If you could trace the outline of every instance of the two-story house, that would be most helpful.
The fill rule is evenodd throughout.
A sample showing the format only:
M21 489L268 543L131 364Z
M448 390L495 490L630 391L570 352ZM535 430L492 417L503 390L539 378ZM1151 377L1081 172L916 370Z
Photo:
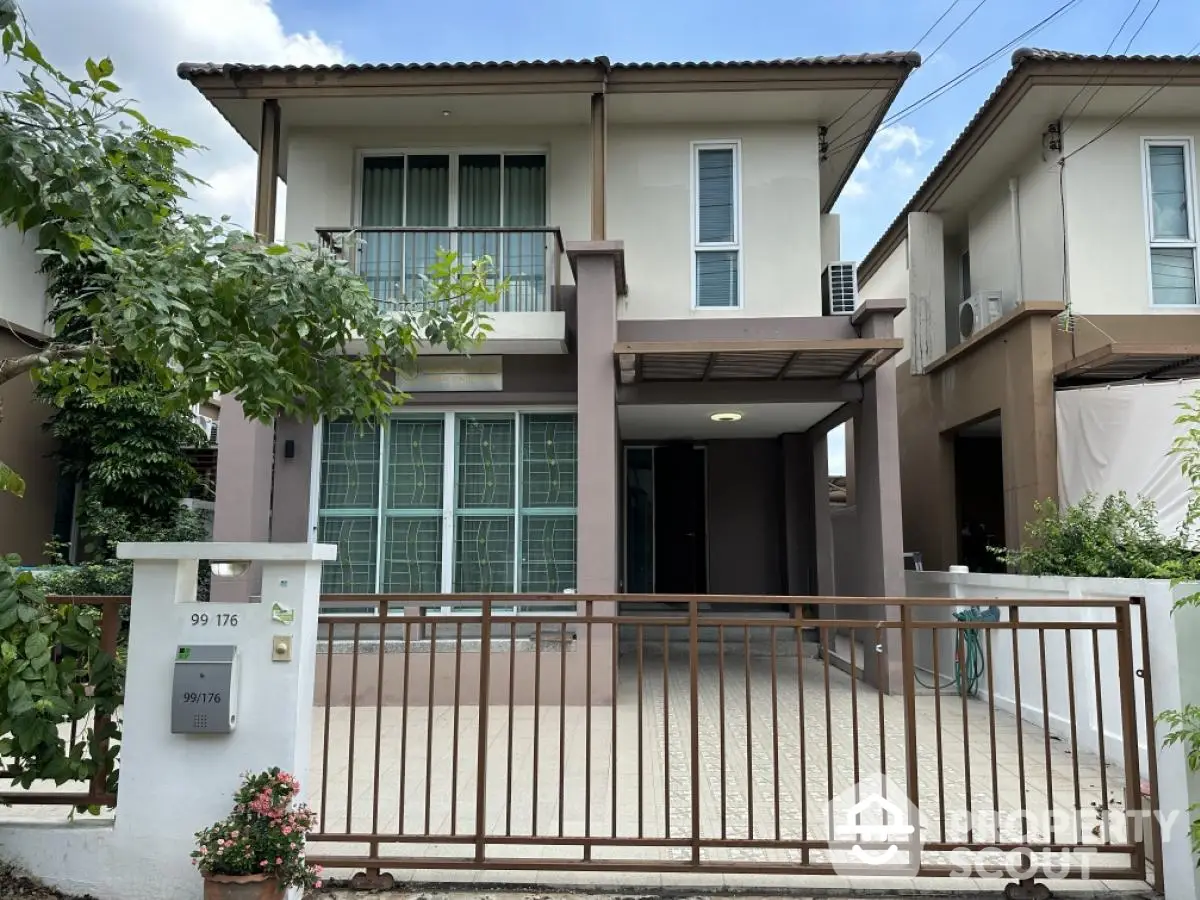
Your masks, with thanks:
M1184 378L1200 374L1200 309L1197 254L1196 142L1200 135L1200 57L1102 57L1038 50L1017 50L1010 70L859 267L862 297L906 297L909 305L896 324L907 345L897 359L906 550L921 551L928 567L996 565L985 548L998 545L1017 546L1037 500L1060 499L1055 410L1056 392L1072 387ZM1153 448L1157 466L1167 447Z
M219 540L334 541L340 557L325 568L324 589L336 593L842 594L892 596L903 594L894 374L887 362L902 346L891 327L900 303L867 303L828 315L822 285L840 255L838 219L831 210L875 128L919 58L913 53L736 63L612 64L607 60L413 65L280 66L183 64L179 69L259 154L256 230L263 239L320 243L348 256L383 301L420 303L419 276L438 248L491 257L511 288L489 316L495 331L469 359L428 348L403 409L365 432L338 421L250 424L227 397L222 409L216 524ZM839 533L837 585L824 435L848 418L855 420L856 507ZM286 180L286 234L274 235L276 178Z
M59 481L52 453L56 444L43 427L49 415L49 408L35 400L33 382L27 376L7 382L0 391L0 458L25 480L25 497L0 492L0 544L6 553L15 553L31 565L41 560L44 546L54 533L56 512L59 507ZM44 347L49 333L46 284L34 238L13 229L0 229L0 269L5 275L0 281L0 357L20 357Z

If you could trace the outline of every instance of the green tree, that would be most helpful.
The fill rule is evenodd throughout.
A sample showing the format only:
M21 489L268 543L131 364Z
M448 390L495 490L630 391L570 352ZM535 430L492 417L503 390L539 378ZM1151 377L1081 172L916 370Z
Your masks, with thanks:
M187 213L182 205L196 180L180 165L182 154L199 149L191 141L155 126L129 102L121 101L111 60L87 60L85 77L74 78L46 61L9 0L0 0L0 48L6 66L18 66L21 87L0 92L0 227L13 227L32 236L42 257L54 300L54 336L43 348L0 360L0 403L4 383L32 375L59 400L67 403L82 384L97 405L121 402L124 372L162 390L168 409L183 410L217 392L235 395L248 415L267 422L279 416L377 418L406 399L395 386L395 370L411 365L423 343L466 351L489 329L481 313L506 287L492 279L490 260L480 259L467 268L447 252L427 271L421 306L382 308L337 253L306 246L268 246L230 224ZM0 751L15 782L28 786L38 779L86 780L103 775L106 788L115 789L118 724L111 717L122 699L123 655L101 650L96 609L49 604L42 586L11 557L0 559ZM0 461L0 489L23 491L21 477ZM126 526L115 518L104 533L114 535ZM84 723L67 738L67 722Z
M115 375L123 367L137 367L149 382L161 385L179 409L221 392L236 395L247 415L267 422L283 414L312 420L323 414L363 420L378 417L405 399L395 385L394 370L412 364L422 343L467 351L488 328L481 312L505 287L492 279L490 259L463 266L452 253L443 253L426 274L425 303L382 308L337 253L308 246L265 245L229 223L187 213L182 204L196 180L182 165L181 157L198 145L152 124L131 102L120 100L111 59L87 60L85 77L74 78L47 61L19 19L0 31L5 64L19 66L20 88L0 92L0 223L33 235L56 292L56 335L71 334L29 354L0 359L0 385L30 373L63 396L82 382L102 404L119 383ZM0 485L21 492L21 477L0 462Z
M1179 461L1182 473L1190 485L1189 499L1183 528L1190 528L1200 522L1200 391L1179 404L1180 413L1175 422L1182 430L1173 442L1171 452ZM1160 713L1158 720L1169 728L1163 746L1179 745L1184 749L1187 765L1193 771L1200 771L1200 705L1188 704L1180 710L1168 710ZM1191 822L1189 833L1193 854L1200 854L1200 818ZM1178 601L1177 607L1200 607L1200 593L1193 593ZM1195 813L1200 805L1193 804L1189 811ZM1176 580L1197 580L1193 574L1187 579Z

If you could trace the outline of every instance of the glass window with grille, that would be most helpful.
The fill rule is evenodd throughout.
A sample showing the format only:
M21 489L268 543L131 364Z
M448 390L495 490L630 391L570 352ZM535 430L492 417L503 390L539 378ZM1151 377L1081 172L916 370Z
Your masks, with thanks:
M572 412L406 414L390 418L377 428L335 421L323 425L318 511L318 540L339 545L338 560L325 566L322 590L329 593L562 593L576 588L578 454L576 415Z
M1148 140L1144 142L1146 174L1151 302L1157 306L1197 306L1200 289L1198 278L1196 228L1195 165L1192 144L1187 140Z
M740 287L740 263L738 146L734 143L694 145L693 169L694 227L694 281L693 306L697 308L736 308L741 306Z

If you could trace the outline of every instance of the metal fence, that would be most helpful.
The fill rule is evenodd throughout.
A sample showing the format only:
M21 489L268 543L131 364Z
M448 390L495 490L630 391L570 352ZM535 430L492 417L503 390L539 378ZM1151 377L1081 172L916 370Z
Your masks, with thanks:
M427 275L442 251L457 253L458 262L468 268L478 259L488 256L497 283L504 279L508 284L492 312L532 312L556 310L561 281L561 264L564 246L560 229L548 226L451 228L408 226L362 226L318 229L318 244L347 260L367 284L373 296L388 309L417 310L433 307L445 300L432 293Z
M587 870L804 874L845 873L847 840L839 831L846 808L877 797L908 804L921 827L899 846L912 873L922 876L1019 872L1019 878L1160 879L1162 836L1159 830L1149 639L1139 599L1001 599L999 607L964 611L951 599L779 598L776 614L763 610L764 598L576 595L577 610L562 610L562 595L325 595L321 599L313 719L313 758L305 787L321 818L309 855L327 868L361 870L365 883L387 883L387 869ZM4 792L0 799L12 805L113 806L103 767L89 785ZM70 597L57 602L100 606L103 651L116 654L128 597ZM88 722L65 723L62 735L74 745ZM889 840L856 840L869 852ZM857 874L892 874L893 865Z
M1148 797L1143 796L1138 743L1153 734L1150 695L1145 627L1134 672L1134 600L1004 600L994 615L955 616L956 599L812 598L750 597L578 596L578 612L540 611L562 596L437 597L460 606L453 617L430 616L431 596L323 596L314 717L314 769L308 791L322 818L309 853L326 867L361 870L368 883L386 881L386 869L569 869L679 872L845 874L847 841L840 833L842 810L867 798L868 786L895 784L889 799L907 803L922 825L901 847L913 875L948 875L1019 871L1018 877L1144 879L1157 842L1152 751ZM1091 747L1076 727L1076 717L1099 718L1099 743ZM1052 696L1069 689L1070 716L1051 715ZM1092 609L1096 621L1080 622L1056 610ZM1107 673L1117 668L1117 697L1102 696ZM758 610L767 598L789 612L771 616ZM1076 702L1083 684L1095 686L1089 703ZM867 851L890 844L858 840Z

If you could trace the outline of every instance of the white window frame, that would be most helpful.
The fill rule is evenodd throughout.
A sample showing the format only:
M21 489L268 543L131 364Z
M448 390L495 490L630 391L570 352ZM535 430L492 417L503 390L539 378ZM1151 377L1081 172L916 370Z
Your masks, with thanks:
M1144 136L1141 141L1141 148L1146 249L1148 305L1152 311L1173 313L1190 312L1200 312L1200 247L1197 240L1198 233L1196 199L1196 160L1193 139L1186 136ZM1153 235L1153 201L1150 168L1150 148L1159 146L1182 147L1184 152L1185 185L1188 208L1187 226L1189 234L1187 239L1156 239ZM1155 304L1152 265L1152 253L1154 249L1191 249L1195 262L1197 303L1189 306L1162 304Z
M513 590L517 592L520 586L520 503L521 475L520 442L523 436L523 417L527 415L575 415L578 428L579 409L569 405L515 407L505 406L444 409L396 409L381 422L380 441L380 490L383 490L386 462L385 453L391 422L407 416L443 419L443 469L441 593L453 594L456 463L455 445L457 417L476 415L510 415L515 417L514 448L515 455L514 492L515 499ZM314 426L309 492L309 525L312 542L316 542L319 534L320 480L322 461L322 446L325 417L321 417ZM531 615L571 617L577 613L549 610L527 611L515 605L510 607L493 604L493 613L499 615ZM380 582L382 567L384 506L380 503L377 511L376 584ZM472 615L477 613L450 605L425 607L425 615ZM357 607L322 613L353 615L360 614ZM362 594L365 604L380 592ZM576 563L578 567L578 545Z
M690 156L690 213L691 245L690 256L691 308L695 311L719 313L725 311L741 311L744 307L744 257L742 245L742 186L741 141L737 139L691 141ZM701 243L699 239L699 153L703 150L733 150L733 218L734 240L730 243ZM698 306L697 276L697 255L703 252L735 252L737 256L737 303L730 307Z

